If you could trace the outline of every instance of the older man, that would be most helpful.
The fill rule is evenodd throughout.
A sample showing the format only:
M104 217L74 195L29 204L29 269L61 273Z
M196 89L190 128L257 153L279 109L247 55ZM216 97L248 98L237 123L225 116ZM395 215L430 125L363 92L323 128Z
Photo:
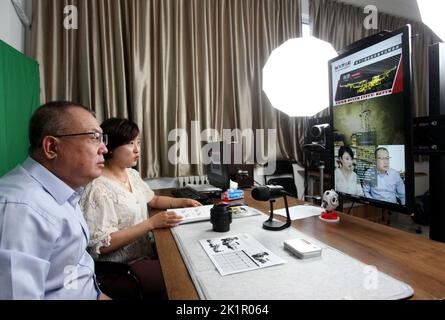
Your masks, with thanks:
M107 152L106 143L101 128L93 115L86 107L70 102L52 102L41 107L33 114L29 127L30 152L25 162L0 179L0 299L91 299L106 298L100 291L95 280L93 260L86 251L89 238L89 233L78 203L82 187L100 175L104 166L103 154Z
M405 186L399 172L394 169L390 168L390 158L388 149L384 147L380 147L375 150L376 168L373 169L377 178L377 183L373 185L366 182L363 187L364 195L369 198L405 205L406 201L405 192Z

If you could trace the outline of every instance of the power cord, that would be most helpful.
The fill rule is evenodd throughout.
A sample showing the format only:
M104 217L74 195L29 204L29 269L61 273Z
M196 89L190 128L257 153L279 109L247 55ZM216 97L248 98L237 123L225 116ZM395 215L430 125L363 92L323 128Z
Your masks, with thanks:
M353 207L355 203L355 201L353 201L350 208L349 209L347 214L350 215Z

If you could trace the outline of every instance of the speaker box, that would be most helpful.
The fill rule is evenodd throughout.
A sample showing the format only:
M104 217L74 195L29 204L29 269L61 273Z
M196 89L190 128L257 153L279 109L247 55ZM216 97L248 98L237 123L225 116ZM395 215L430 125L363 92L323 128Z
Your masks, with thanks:
M429 65L429 93L430 97L429 106L429 116L438 115L445 115L445 43L437 43L429 47L428 51Z
M231 180L237 182L239 188L249 188L253 186L254 184L254 165L248 164L232 164L230 167L230 172Z
M445 190L445 154L430 155L430 191L431 201L430 224L430 238L437 241L445 242L445 198L442 191ZM433 45L428 48L429 64L429 91L430 95L429 104L430 117L445 115L445 43L439 43ZM441 142L445 138L441 134Z

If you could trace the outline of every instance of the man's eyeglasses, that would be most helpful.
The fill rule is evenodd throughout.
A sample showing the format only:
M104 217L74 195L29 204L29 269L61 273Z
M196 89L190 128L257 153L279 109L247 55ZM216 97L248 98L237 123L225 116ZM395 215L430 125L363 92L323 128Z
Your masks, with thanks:
M107 145L108 143L108 135L100 132L93 131L91 132L82 133L72 134L59 135L53 136L58 138L65 137L70 137L86 135L90 135L95 142L95 143L99 144L104 143L104 145Z
M390 157L377 157L378 160L384 161L384 160L388 161L392 158Z

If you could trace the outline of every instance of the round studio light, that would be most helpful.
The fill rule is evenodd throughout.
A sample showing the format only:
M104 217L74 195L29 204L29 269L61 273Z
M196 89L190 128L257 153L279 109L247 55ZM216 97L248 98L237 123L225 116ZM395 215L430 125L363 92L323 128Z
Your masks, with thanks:
M273 107L285 113L290 116L312 116L328 107L329 103L328 68L328 61L338 55L330 43L318 39L313 37L302 37L288 40L272 52L263 70L263 90L266 94Z

